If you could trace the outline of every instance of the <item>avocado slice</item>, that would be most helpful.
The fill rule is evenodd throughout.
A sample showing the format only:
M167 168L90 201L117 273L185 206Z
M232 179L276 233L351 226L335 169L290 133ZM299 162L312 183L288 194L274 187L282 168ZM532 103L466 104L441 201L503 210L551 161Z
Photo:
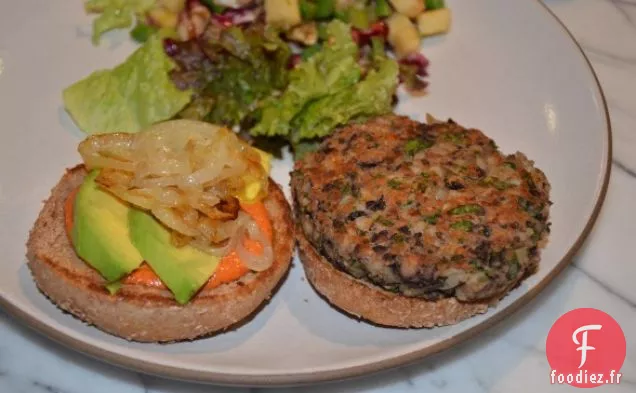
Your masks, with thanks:
M143 261L142 256L130 241L128 214L131 209L128 205L109 193L101 189L95 181L100 171L95 169L87 175L79 189L74 204L74 224L71 233L71 240L77 254L87 263L98 271L107 281L112 282L118 280L140 266Z
M131 241L164 284L169 288L178 303L183 304L187 303L210 278L220 262L220 258L210 255L190 246L186 246L178 248L171 244L169 231L151 215L141 210L131 209L129 213L129 222Z

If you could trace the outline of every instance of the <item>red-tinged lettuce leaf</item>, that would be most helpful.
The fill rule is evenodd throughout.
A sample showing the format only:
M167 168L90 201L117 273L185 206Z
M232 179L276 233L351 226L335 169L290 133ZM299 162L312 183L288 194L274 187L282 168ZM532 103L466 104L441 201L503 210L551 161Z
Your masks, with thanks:
M200 38L186 42L166 41L166 51L179 66L170 75L176 86L183 89L191 89L196 93L191 103L177 117L201 120L231 126L239 124L259 107L263 100L285 88L287 84L287 74L286 65L291 54L289 47L274 33L257 24L246 27L237 26L227 27L213 23Z

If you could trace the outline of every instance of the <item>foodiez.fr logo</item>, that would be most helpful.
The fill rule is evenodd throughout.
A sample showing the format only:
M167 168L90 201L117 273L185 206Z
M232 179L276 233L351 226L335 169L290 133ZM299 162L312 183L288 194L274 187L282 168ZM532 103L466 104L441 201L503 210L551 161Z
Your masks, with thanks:
M618 323L609 315L599 310L591 308L581 308L570 311L559 318L551 328L546 341L546 354L551 367L550 384L567 384L577 387L595 387L607 384L619 384L622 376L620 371L626 356L626 342L624 334Z

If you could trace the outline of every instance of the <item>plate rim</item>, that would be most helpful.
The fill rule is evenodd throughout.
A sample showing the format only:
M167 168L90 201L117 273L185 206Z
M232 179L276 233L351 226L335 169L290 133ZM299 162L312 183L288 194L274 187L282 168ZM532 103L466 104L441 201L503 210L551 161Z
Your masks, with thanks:
M592 212L584 228L566 254L547 275L530 290L486 320L461 332L428 347L393 357L337 370L288 374L253 375L191 370L165 365L155 364L132 357L116 353L91 343L80 340L50 326L25 311L0 294L0 307L32 330L70 349L107 364L146 374L183 381L213 384L223 386L248 387L281 387L300 386L355 378L407 365L453 347L474 337L493 327L531 301L541 292L569 265L573 258L585 242L594 226L605 201L612 169L613 147L612 126L606 97L596 72L580 44L568 28L542 0L535 0L558 24L566 35L571 39L591 73L601 101L606 123L607 151L607 159L603 182Z

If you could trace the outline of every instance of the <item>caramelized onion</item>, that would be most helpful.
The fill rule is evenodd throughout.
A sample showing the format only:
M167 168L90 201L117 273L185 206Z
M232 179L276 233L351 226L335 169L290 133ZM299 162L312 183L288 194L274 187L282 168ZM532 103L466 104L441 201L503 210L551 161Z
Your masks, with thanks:
M79 151L88 169L102 169L96 181L104 188L119 198L151 213L170 230L177 233L172 238L179 244L189 240L190 244L213 255L221 256L235 248L248 257L248 267L267 268L271 262L271 246L250 217L239 211L238 199L245 191L247 175L251 182L259 182L262 190L267 190L268 172L262 167L260 154L228 129L207 123L188 120L174 120L156 124L144 131L133 134L123 133L92 135L80 144ZM247 253L242 248L242 238L246 235L261 242L267 252L260 256Z
M259 255L253 253L246 249L243 242L239 242L236 247L237 254L246 267L254 271L263 271L270 267L273 261L273 251L271 243L253 220L250 220L246 225L245 229L249 238L256 241L262 245L262 253Z

